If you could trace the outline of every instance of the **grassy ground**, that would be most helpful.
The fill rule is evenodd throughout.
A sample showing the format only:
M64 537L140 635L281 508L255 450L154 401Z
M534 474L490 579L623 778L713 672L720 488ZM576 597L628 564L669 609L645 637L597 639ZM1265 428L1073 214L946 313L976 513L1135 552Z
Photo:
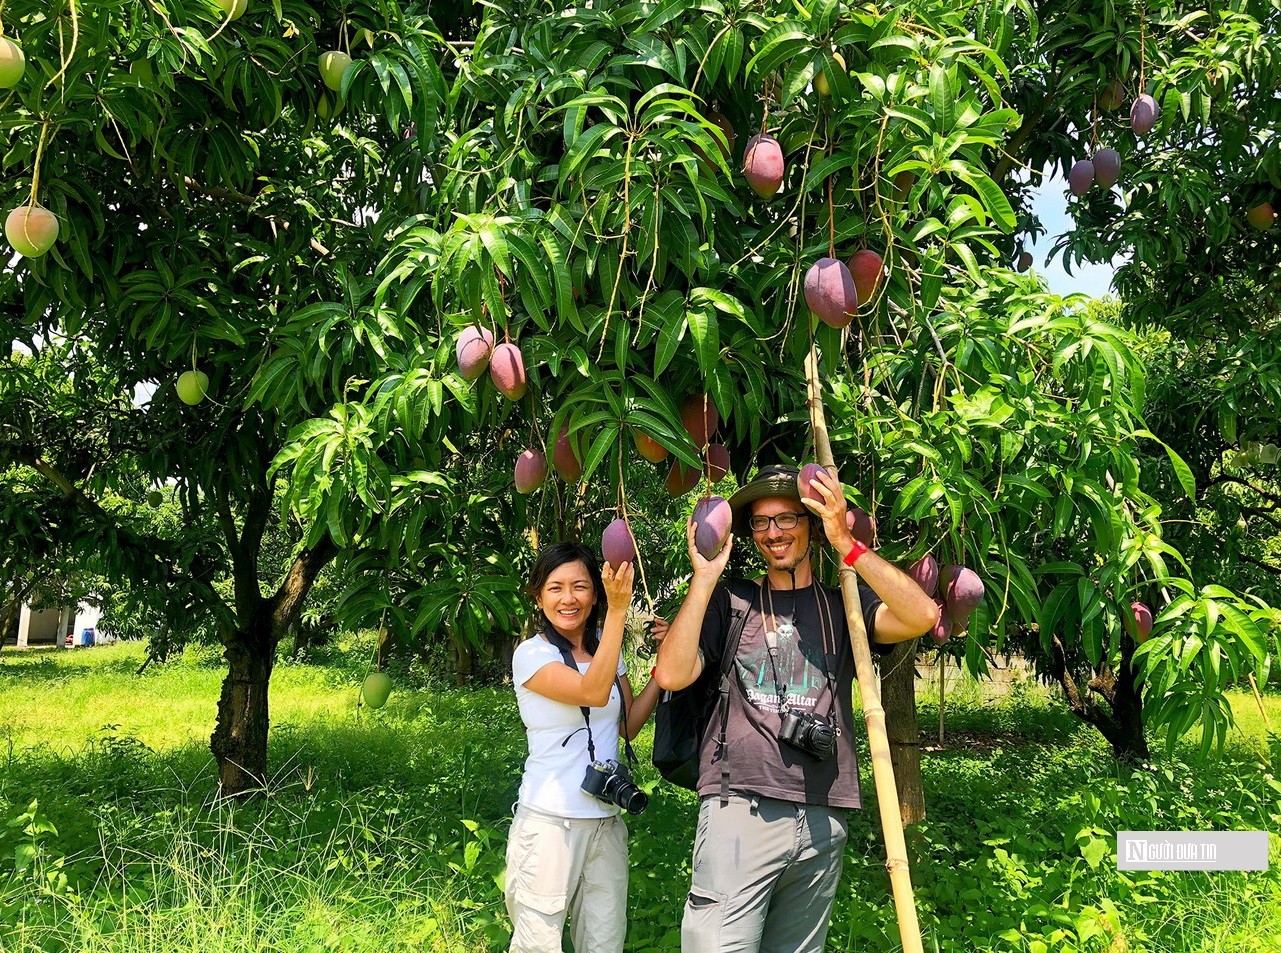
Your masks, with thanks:
M510 690L442 691L401 676L388 708L373 712L355 707L365 648L319 665L282 664L272 679L272 788L260 803L235 807L212 802L213 768L206 746L222 671L215 655L194 653L136 676L142 648L126 645L80 651L0 654L0 950L209 951L282 950L502 950L508 938L501 897L504 836L524 754L523 738ZM1115 868L1116 829L1279 829L1281 786L1259 763L1269 740L1252 695L1233 697L1240 726L1223 761L1192 767L1177 760L1132 774L1118 775L1098 737L1069 718L1043 689L1025 683L994 703L972 684L948 691L946 745L927 749L923 763L930 817L910 833L913 875L928 950L1281 952L1281 841L1275 835L1270 873L1120 873ZM695 802L688 793L657 785L650 811L631 820L631 952L677 949ZM855 815L829 947L842 950L897 949L874 811ZM924 690L920 714L927 736L937 730L937 699ZM1281 697L1265 697L1270 724L1281 727Z

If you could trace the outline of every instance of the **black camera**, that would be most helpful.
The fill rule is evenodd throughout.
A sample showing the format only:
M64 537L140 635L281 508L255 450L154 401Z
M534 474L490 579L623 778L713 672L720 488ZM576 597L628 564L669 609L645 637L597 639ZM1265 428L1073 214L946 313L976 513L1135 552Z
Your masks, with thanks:
M604 762L594 762L588 766L581 789L602 801L616 805L633 815L642 813L647 807L649 798L633 781L629 768L616 760L609 760Z
M787 710L783 712L779 736L780 740L820 760L825 760L835 754L836 742L839 732L837 728L826 720L811 713Z

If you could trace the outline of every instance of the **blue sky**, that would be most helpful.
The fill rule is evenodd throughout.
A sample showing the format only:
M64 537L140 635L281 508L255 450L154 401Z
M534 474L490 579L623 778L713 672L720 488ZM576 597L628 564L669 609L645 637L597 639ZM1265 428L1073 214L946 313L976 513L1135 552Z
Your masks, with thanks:
M1094 297L1102 297L1109 293L1110 285L1115 269L1113 264L1083 264L1075 268L1072 275L1067 274L1058 256L1048 266L1045 260L1057 237L1072 230L1074 225L1067 212L1067 188L1064 180L1057 176L1047 180L1034 192L1033 209L1048 232L1027 248L1034 254L1033 270L1045 279L1051 291L1057 294L1084 293Z

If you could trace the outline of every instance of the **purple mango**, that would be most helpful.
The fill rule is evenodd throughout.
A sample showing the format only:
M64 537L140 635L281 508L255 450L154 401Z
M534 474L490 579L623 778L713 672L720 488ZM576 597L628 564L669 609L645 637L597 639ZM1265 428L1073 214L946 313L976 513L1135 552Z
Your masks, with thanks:
M1094 181L1095 175L1095 169L1093 163L1089 160L1083 159L1077 161L1070 171L1068 178L1071 191L1078 197L1085 195Z
M1160 109L1154 98L1147 94L1141 94L1131 106L1130 115L1131 126L1136 135L1145 136L1153 129L1160 116Z
M546 456L543 451L529 447L521 453L517 459L514 471L514 480L516 488L521 494L528 494L540 487L545 481L548 471L548 466Z
M934 597L938 589L940 568L936 559L928 553L909 568L908 573L920 586L927 596Z
M621 518L615 518L606 528L602 536L601 549L603 557L616 571L622 563L635 561L637 551L634 539L627 521Z
M1095 180L1100 187L1105 190L1109 189L1118 181L1121 168L1121 155L1114 149L1108 148L1097 151L1092 159Z
M824 257L819 259L807 272L804 282L804 292L808 309L825 323L834 328L843 328L850 324L857 312L859 302L853 277L847 265L837 259Z
M695 545L700 554L706 559L712 560L720 553L729 535L732 522L732 512L728 503L723 497L713 495L700 499L695 505L692 516L695 526Z

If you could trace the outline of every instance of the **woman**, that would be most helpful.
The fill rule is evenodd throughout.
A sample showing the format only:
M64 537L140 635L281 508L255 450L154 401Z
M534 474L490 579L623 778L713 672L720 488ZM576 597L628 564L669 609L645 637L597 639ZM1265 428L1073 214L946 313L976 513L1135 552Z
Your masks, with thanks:
M652 679L635 700L620 655L633 584L633 565L600 568L593 552L581 544L564 542L546 548L535 563L527 590L537 605L540 631L517 648L513 658L513 679L529 749L507 848L506 900L513 927L511 953L561 953L565 917L569 916L575 953L621 953L625 936L628 864L626 830L617 806L582 789L590 763L617 759L620 721L629 741L639 732L657 704L660 688ZM561 649L571 652L575 667L566 664ZM604 623L597 627L604 607Z

